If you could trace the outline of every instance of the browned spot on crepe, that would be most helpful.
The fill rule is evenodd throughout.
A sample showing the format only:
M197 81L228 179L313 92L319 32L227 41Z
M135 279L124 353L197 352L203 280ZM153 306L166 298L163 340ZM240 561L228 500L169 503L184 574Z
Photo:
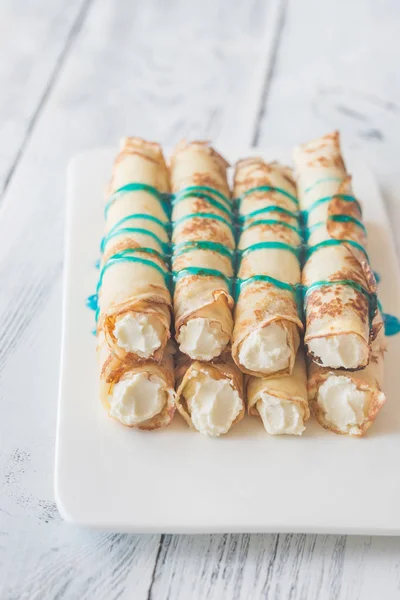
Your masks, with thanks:
M192 266L196 262L193 258L193 252L189 252L180 255L173 259L173 271L179 271L188 267ZM219 267L227 276L233 276L233 271L232 262L229 257L225 256L218 252L213 250L207 249L206 251L209 255L211 254L217 257L218 261L218 265L223 264L222 269Z
M368 299L358 290L352 289L353 293L351 297L345 301L342 298L344 286L338 284L339 294L325 303L323 300L324 296L331 295L330 286L323 286L311 292L307 299L307 326L310 326L313 321L318 320L324 317L330 317L333 319L340 317L343 313L346 307L352 309L364 323L367 322L369 311Z
M229 229L228 226L221 222L216 220L193 217L187 221L184 222L175 229L173 238L175 242L177 237L184 239L187 241L198 241L200 240L207 241L211 240L217 242L222 243L230 248L234 249L234 242L232 234Z
M125 238L116 243L108 245L106 250L104 254L102 263L105 264L110 257L115 254L121 252L125 250L134 249L138 249L142 247L142 245L131 238ZM150 254L146 252L137 252L137 257L141 256L156 263L165 269L167 269L165 262L155 254Z

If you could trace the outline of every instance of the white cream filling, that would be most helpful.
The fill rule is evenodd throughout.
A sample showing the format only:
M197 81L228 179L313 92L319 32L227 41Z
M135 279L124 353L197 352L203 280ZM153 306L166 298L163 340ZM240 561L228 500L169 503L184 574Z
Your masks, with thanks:
M134 353L143 358L148 358L161 346L163 333L163 328L162 324L154 315L129 312L121 317L117 317L114 329L114 334L117 340L118 345L126 351Z
M355 384L349 377L331 374L320 387L318 391L317 401L325 416L325 420L330 424L334 425L340 431L347 433L357 432L360 426L366 418L371 397L371 393L364 391L358 389Z
M254 331L241 343L239 353L239 361L246 369L265 374L277 372L282 370L288 367L291 353L285 329L276 322L272 322L270 325Z
M222 351L229 341L229 336L222 331L219 325L204 318L195 318L188 321L187 324L181 327L177 339L180 346L180 350L194 359L208 361L220 355Z
M271 395L266 392L261 392L257 401L256 406L263 422L265 428L268 433L272 435L284 434L301 435L305 429L304 422L304 408L294 402L276 397Z
M322 365L333 368L344 368L349 369L358 367L366 362L368 357L368 348L356 334L347 334L328 337L316 338L311 340L308 344L308 348L314 355L320 359Z
M227 433L233 422L239 414L242 408L242 403L239 395L227 379L215 380L202 374L195 379L189 381L183 392L193 424L200 433L210 436L216 436Z
M130 426L136 425L148 420L160 413L166 402L167 398L167 394L164 388L163 382L156 376L147 377L146 374L138 373L129 378L116 383L113 388L113 393L109 395L110 411L110 415L116 418L124 424Z

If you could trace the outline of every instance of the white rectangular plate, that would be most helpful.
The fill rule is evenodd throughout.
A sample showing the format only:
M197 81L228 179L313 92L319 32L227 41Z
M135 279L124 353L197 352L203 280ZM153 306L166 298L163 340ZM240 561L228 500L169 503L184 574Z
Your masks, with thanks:
M333 435L310 421L303 437L271 437L266 434L259 419L247 416L228 435L210 439L191 431L177 413L171 427L159 432L142 432L127 428L108 418L99 400L93 314L85 305L85 298L94 292L98 273L95 266L103 229L103 192L110 173L116 149L103 149L81 154L72 161L68 174L68 206L63 329L62 363L56 450L56 497L59 510L65 519L81 525L116 531L143 532L284 532L400 534L400 477L398 466L400 451L400 422L399 381L400 335L390 338L386 366L386 391L388 400L372 429L363 440ZM367 167L351 157L346 157L354 179L355 190L363 204L373 268L381 275L380 296L386 311L400 317L400 293L398 265L384 204L374 177ZM242 148L237 151L228 150L225 154L232 161L250 154L257 154L269 159L289 160L289 154L273 150L257 151Z

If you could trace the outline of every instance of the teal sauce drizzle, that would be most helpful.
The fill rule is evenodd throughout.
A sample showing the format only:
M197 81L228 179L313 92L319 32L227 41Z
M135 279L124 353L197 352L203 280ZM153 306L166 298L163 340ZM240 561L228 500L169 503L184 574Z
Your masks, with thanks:
M389 337L400 333L400 319L393 315L384 312L381 302L378 299L377 302L379 309L382 314L384 322L385 335Z
M315 282L306 288L303 289L304 297L305 301L308 295L318 288L336 285L345 285L351 287L356 290L363 294L367 298L369 305L369 313L370 327L374 316L375 316L378 304L378 301L376 293L371 293L363 286L357 282L351 280L345 279L333 281L327 280L323 280Z
M223 223L230 229L233 236L235 236L235 232L232 223L223 217L219 215L212 213L192 213L182 217L178 219L172 223L173 227L177 226L184 222L193 218L198 218L212 220L216 220Z
M164 242L153 232L143 228L132 228L129 227L125 228L121 228L114 230L110 230L104 238L102 239L100 248L103 253L105 246L109 240L113 238L122 234L137 233L150 237L158 243L162 249L164 254L167 254L170 246L169 243Z
M400 332L400 320L393 316L383 313L376 293L371 293L360 284L352 280L346 280L328 281L318 281L314 283L307 288L303 287L304 302L306 303L307 296L314 290L325 286L340 285L347 285L360 292L367 298L369 307L369 316L370 328L378 306L379 306L384 318L386 335L393 335ZM362 214L362 209L358 200L353 196L342 194L334 194L334 195L321 198L312 203L310 207L306 210L301 212L303 225L304 239L306 241L312 231L325 224L325 222L320 222L315 224L307 228L307 219L309 214L313 209L322 204L328 202L336 197L348 202L354 202L357 206L361 216ZM328 239L306 249L305 261L319 248L342 244L348 244L362 251L369 262L369 257L364 247L360 244L352 240L345 240ZM360 220L348 215L339 215L328 216L329 220L340 222L350 222L361 228L367 236L367 231L364 225ZM326 178L319 180L305 190L305 194L317 185L326 181L343 181L338 178ZM378 274L373 273L379 277L376 277L377 281L380 279Z
M220 243L209 241L189 241L177 244L173 246L173 254L174 258L191 251L200 250L211 250L219 253L226 256L232 260L233 260L234 256L234 251Z
M102 260L98 259L95 261L95 265L94 265L96 269L99 269L100 267L101 261Z
M290 216L292 218L297 220L299 216L299 212L293 212L279 206L275 205L271 205L266 207L255 210L245 215L238 215L237 220L240 224L252 218L262 214L272 212L276 212Z
M400 320L396 317L393 315L387 313L383 313L385 331L385 335L388 336L392 336L398 334L400 331Z
M122 196L127 193L138 191L144 191L152 195L158 200L167 218L169 218L170 212L170 200L169 202L170 194L163 194L156 189L152 186L146 184L140 183L136 183L132 182L125 185L116 190L110 197L105 205L104 212L106 218L108 211L113 203Z
M270 283L276 287L280 289L286 290L292 292L296 292L301 286L300 284L294 285L286 283L267 275L255 275L245 279L237 279L237 286L240 290L242 288L250 283L258 281Z
M86 306L91 310L95 312L95 320L97 324L100 310L98 300L98 295L96 292L95 294L88 296L86 300ZM97 334L96 329L95 327L92 331L93 336Z
M163 255L151 248L137 248L135 249L127 249L111 256L103 266L101 270L95 294L89 296L86 301L86 306L92 310L96 311L96 322L98 321L99 315L99 309L98 296L106 270L115 264L126 262L133 262L140 263L155 269L163 275L167 285L170 289L170 278L171 274L167 271L164 271L158 264L144 258L133 256L136 254L141 253L145 253L153 255L163 260Z
M373 271L376 282L379 284L381 280L381 278L378 272L374 271Z
M362 222L354 217L347 215L343 215L339 214L337 215L333 215L329 216L329 220L336 222L346 222L353 223L364 231L365 235L367 235L367 231L366 228Z
M168 222L164 222L156 217L145 213L133 213L122 218L116 223L113 226L108 232L109 233L114 230L118 229L122 224L128 221L137 219L142 220L147 220L155 223L164 229L165 232L168 236L170 232L170 225Z
M277 219L260 219L250 220L255 217L272 212L276 212L287 215L294 219L299 223L300 212L288 210L277 205L271 205L253 211L245 215L238 215L237 220L239 227L241 233L253 227L260 225L278 225L289 229L293 231L302 239L302 228ZM301 284L292 285L267 275L254 275L245 279L237 278L235 282L235 298L237 300L244 286L256 282L267 282L280 289L286 290L293 293L298 310L300 318L302 318L302 299ZM273 241L266 241L253 244L242 250L237 250L237 269L239 268L242 258L254 251L261 249L277 249L291 251L301 262L302 245L294 246L283 242ZM235 200L238 207L245 197L257 191L266 192L277 192L290 199L295 205L297 209L299 205L298 199L285 190L271 186L258 186L245 191L240 197Z
M232 286L232 278L227 276L219 270L206 268L194 267L189 267L172 273L174 284L184 278L194 275L208 277L215 277L223 279L227 285L231 294Z
M249 195L256 192L275 192L279 193L288 198L298 207L299 203L298 199L294 196L285 190L281 188L272 186L256 186L258 187L251 188L242 193L242 195L235 200L236 204L239 206L243 199Z
M301 230L297 227L283 221L275 219L260 219L249 222L242 227L242 231L245 231L249 229L258 225L278 225L290 229L295 232L301 237Z
M223 203L209 195L196 193L186 193L188 194L177 196L173 202L174 206L179 202L189 198L197 197L206 200L207 203L221 211L230 216L231 212Z
M352 202L356 204L359 211L362 216L362 209L360 204L358 200L353 196L348 195L344 194L332 194L334 195L327 196L319 199L313 202L307 209L303 210L303 217L306 222L307 216L317 207L322 204L329 202L335 198L339 198L347 202Z
M98 296L106 270L116 264L126 262L143 264L156 270L163 275L167 287L171 289L171 273L165 270L157 263L136 255L144 253L157 258L168 264L170 246L169 242L165 242L153 232L139 227L120 227L126 222L137 219L151 221L162 227L169 238L171 225L152 215L144 213L134 213L121 218L107 233L100 244L102 253L108 240L119 235L129 233L138 233L153 238L159 245L163 252L160 252L152 248L144 247L126 249L111 256L101 268L95 294L88 297L86 301L87 307L96 312L96 323L99 317L100 310ZM167 219L169 219L170 214L171 194L160 192L152 186L146 184L133 182L125 185L114 192L106 203L104 210L105 218L113 203L124 194L137 191L145 191L158 200ZM97 260L95 268L100 268L102 260Z
M367 236L367 231L363 223L359 220L351 216L338 214L339 215L332 215L328 217L328 221L329 220L336 222L350 222L361 228ZM307 228L307 233L308 237L315 229L327 224L325 221L320 221Z
M322 178L318 180L304 190L304 193L308 193L315 187L323 183L331 181L341 182L344 181L340 178L336 177L325 177L327 178Z
M348 244L362 251L365 255L369 263L368 254L363 246L357 242L347 239L342 239L338 240L334 239L327 239L329 240L324 240L312 246L308 246L306 253L306 260L317 250L324 247L335 246L343 244Z
M241 259L250 253L262 249L278 249L287 250L291 252L295 255L298 260L300 260L301 247L297 247L283 242L273 241L266 241L253 244L242 250L237 250L237 254L239 259L239 265Z
M208 186L189 186L183 189L176 193L171 195L175 201L180 199L180 196L189 197L193 194L194 196L199 195L203 196L205 194L212 194L217 197L221 200L229 207L231 206L231 200L221 192L215 189Z
M194 197L199 197L205 200L212 206L225 213L229 217L227 218L217 214L205 212L193 213L183 216L172 223L174 228L191 219L197 218L217 221L227 226L235 239L235 230L231 218L233 218L231 201L223 194L217 190L206 186L190 186L176 193L173 202L174 205L187 198ZM233 262L235 255L234 251L220 243L204 240L188 241L173 246L173 259L185 253L196 250L209 250L217 252L228 257ZM175 284L185 278L194 275L202 277L216 277L222 279L228 286L229 294L232 290L232 278L227 276L222 271L215 269L203 268L192 266L172 273L173 281Z
M91 310L96 311L98 307L98 297L97 293L89 296L88 297L86 301L86 306Z
M191 186L190 188L186 188L175 194L172 201L173 207L180 202L189 198L200 198L205 200L211 205L224 212L229 215L231 215L231 204L229 200L222 194L218 195L219 201L207 192L201 190L211 189L204 187L200 187Z
M347 285L353 288L362 293L369 298L370 294L369 291L363 286L357 282L352 280L344 279L339 280L323 280L315 282L306 288L305 287L304 294L305 298L312 292L316 289L323 287L335 285Z
M153 253L158 254L152 249L139 248L135 249L128 249L117 253L111 256L103 266L101 270L96 290L98 294L102 284L105 272L112 266L115 264L127 262L138 263L148 266L158 271L163 277L168 287L170 283L170 273L162 268L161 266L156 263L144 258L135 256L134 255L138 253L147 252L153 254Z
M303 293L301 284L295 284L295 285L287 283L267 275L255 275L245 279L236 278L235 292L234 294L236 302L244 286L256 282L265 282L271 284L279 289L285 290L291 292L294 296L295 301L297 306L300 319L303 319L302 308Z

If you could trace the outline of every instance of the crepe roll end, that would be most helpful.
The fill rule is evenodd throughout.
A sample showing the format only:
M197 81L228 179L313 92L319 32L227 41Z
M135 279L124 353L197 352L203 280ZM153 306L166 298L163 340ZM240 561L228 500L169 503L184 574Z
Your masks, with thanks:
M292 351L289 344L288 337L286 329L276 322L273 322L267 326L252 332L244 339L240 346L239 353L239 362L247 371L258 373L265 375L282 371L289 368Z
M130 312L116 318L114 329L114 334L118 346L127 352L131 352L142 358L150 358L156 350L160 348L163 342L164 328L160 320L155 315Z
M160 414L166 404L168 395L164 382L158 377L154 375L149 376L145 373L136 373L120 381L113 386L108 398L110 416L115 418L125 425L132 427L140 425Z
M214 379L210 373L196 373L196 376L189 377L186 384L181 391L181 393L185 401L193 426L201 433L207 436L215 437L227 433L243 409L243 403L238 392L228 378Z
M219 356L226 347L229 341L229 335L222 331L221 327L218 323L202 317L198 317L190 320L180 328L177 340L181 351L195 360L209 361Z
M348 334L327 336L315 338L307 341L308 350L312 357L314 357L319 364L330 368L359 369L368 364L369 356L369 347L358 334Z
M340 433L351 435L362 435L363 431L363 425L367 421L370 410L370 406L373 395L371 391L359 389L351 378L343 375L330 374L326 379L323 384L319 387L316 399L318 413L326 426Z
M260 393L256 403L256 407L266 430L271 435L280 435L284 434L291 435L301 435L305 429L304 420L305 422L305 412L304 407L297 403L271 395L264 391Z

